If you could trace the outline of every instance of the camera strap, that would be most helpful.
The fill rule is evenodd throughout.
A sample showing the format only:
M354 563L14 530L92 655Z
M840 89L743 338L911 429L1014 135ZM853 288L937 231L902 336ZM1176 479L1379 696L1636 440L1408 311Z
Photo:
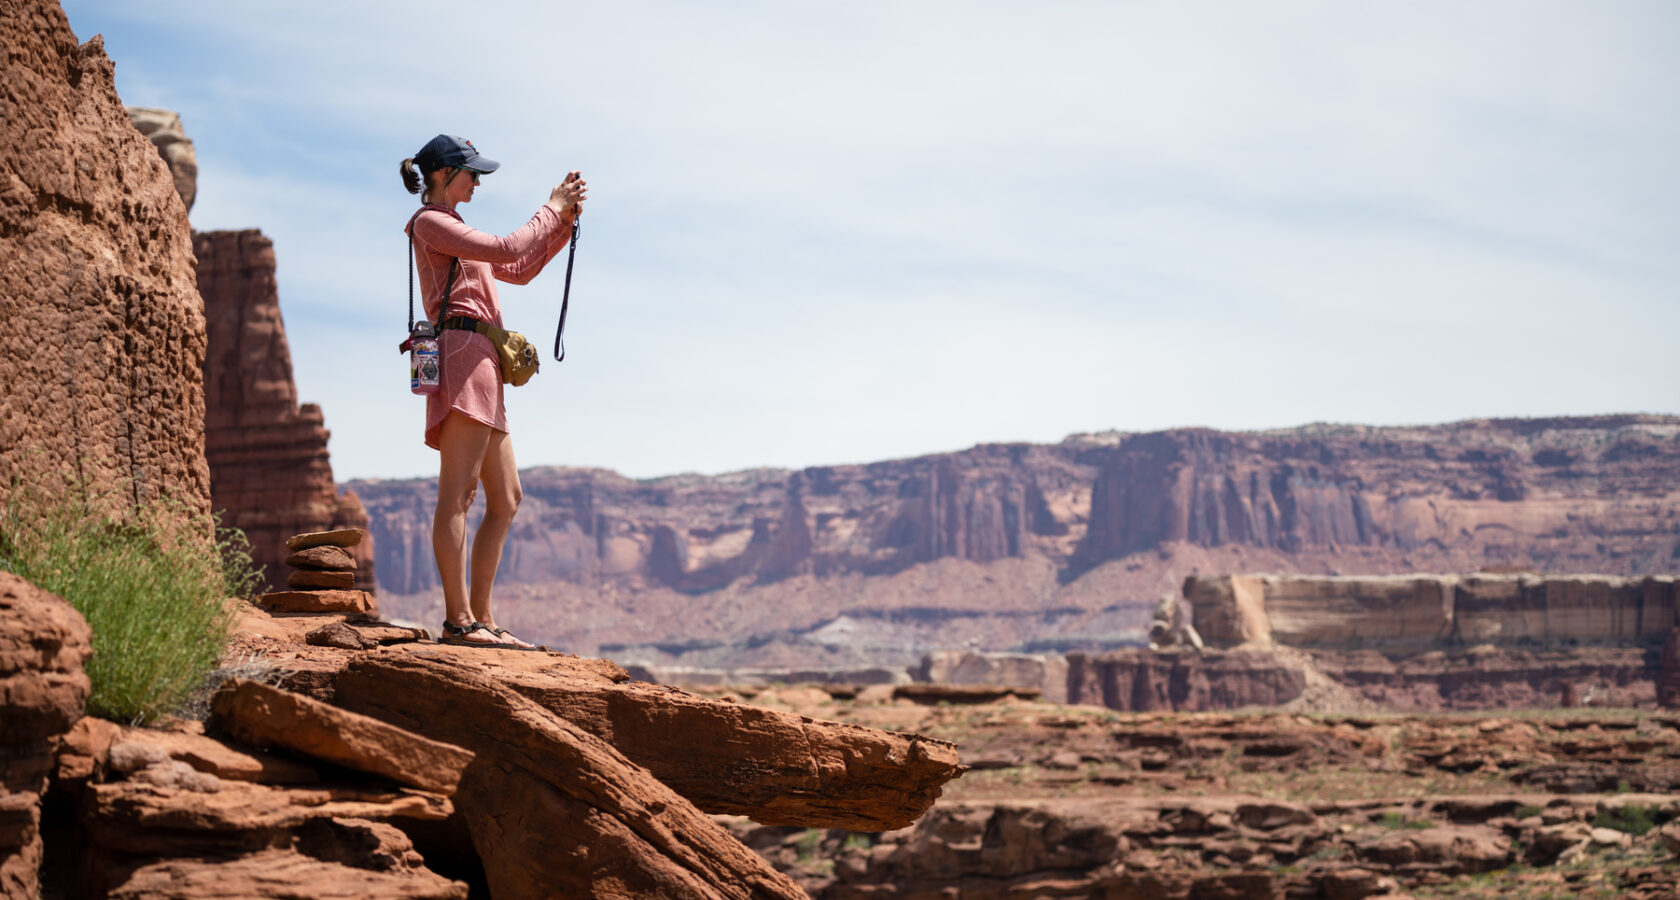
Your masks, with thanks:
M415 323L414 312L414 277L415 259L413 229L414 222L425 209L423 206L411 219L406 230L408 237L408 261L409 291L407 336L399 346L399 353L408 353ZM447 317L448 305L459 258L454 258L446 280L439 317L440 322Z
M581 207L575 211L570 244L561 311L555 339L554 356L557 363L564 360L565 352L562 338L569 304L569 293L576 247L581 228Z

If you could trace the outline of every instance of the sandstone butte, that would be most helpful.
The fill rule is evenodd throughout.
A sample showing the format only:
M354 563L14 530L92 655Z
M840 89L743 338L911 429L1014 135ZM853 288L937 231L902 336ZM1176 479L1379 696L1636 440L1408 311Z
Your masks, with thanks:
M369 522L356 493L336 490L327 448L329 435L320 406L298 400L276 282L276 260L272 242L257 230L194 232L192 244L198 260L197 279L207 325L207 352L202 373L205 386L205 448L213 505L226 513L224 524L242 529L251 543L253 561L264 567L268 590L277 589L286 582L287 539L295 534L343 529L368 530ZM374 592L373 541L363 541L350 550L357 564L351 583L342 587Z

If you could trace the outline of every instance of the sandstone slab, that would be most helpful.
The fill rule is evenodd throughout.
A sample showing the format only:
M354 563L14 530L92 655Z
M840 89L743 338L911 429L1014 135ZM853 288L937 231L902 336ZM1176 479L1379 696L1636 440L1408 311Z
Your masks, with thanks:
M466 900L468 885L441 877L425 869L379 869L324 861L293 850L267 850L226 859L181 858L156 861L113 876L116 882L104 896L117 900L158 900L164 898L219 900L250 898L345 900Z
M564 896L738 898L803 897L802 891L664 784L602 740L502 685L477 668L434 660L363 658L352 661L336 682L338 701L476 752L477 756L464 772L456 800L482 859L492 894L499 898Z
M378 720L324 704L316 700L249 681L235 679L224 686L213 699L211 727L222 729L238 740L256 747L278 746L307 757L375 775L423 790L452 794L473 754L459 747L422 737Z
M343 549L332 545L319 545L294 552L285 559L285 565L292 567L325 570L347 570L357 568L358 564L355 558Z
M378 613L377 600L373 595L361 590L292 590L266 593L257 598L258 605L265 611L273 613L325 613L340 612L364 614L372 616Z
M356 583L356 572L345 570L334 571L310 569L297 569L287 574L286 583L289 588L303 590L349 590L354 588Z
M903 827L916 820L939 796L941 785L964 772L953 744L928 738L815 720L789 713L704 698L671 687L638 683L615 684L510 668L500 658L535 657L539 654L497 654L495 673L504 684L613 746L706 812L745 815L764 823L874 830ZM386 662L352 663L335 682L335 702L425 733L434 724L419 722L401 711L408 683L423 663L394 660ZM466 650L483 666L491 665L484 650Z
M270 784L313 784L321 780L317 770L293 760L267 753L241 750L206 735L138 728L120 729L104 753L112 772L126 774L166 760L176 760L219 778Z
M359 529L337 529L329 531L298 534L286 540L286 548L295 552L321 546L330 546L342 548L352 548L360 544L365 536L365 532Z

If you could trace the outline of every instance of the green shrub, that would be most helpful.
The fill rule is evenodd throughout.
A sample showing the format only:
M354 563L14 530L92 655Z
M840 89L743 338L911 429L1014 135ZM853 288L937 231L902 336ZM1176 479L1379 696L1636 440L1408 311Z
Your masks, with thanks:
M1595 817L1593 825L1624 832L1636 837L1646 835L1656 824L1656 810L1649 806L1641 804L1629 803L1616 808L1604 810Z
M1411 829L1420 830L1432 827L1433 823L1426 819L1415 819L1409 818L1396 811L1384 812L1376 823L1385 829Z
M92 684L88 713L118 721L139 723L174 711L214 668L227 643L234 612L227 598L249 594L259 577L250 564L249 545L240 531L215 528L213 521L174 502L160 501L125 510L111 498L72 488L45 501L43 492L26 487L15 490L0 513L0 566L67 600L86 618L92 630L93 655L86 668Z

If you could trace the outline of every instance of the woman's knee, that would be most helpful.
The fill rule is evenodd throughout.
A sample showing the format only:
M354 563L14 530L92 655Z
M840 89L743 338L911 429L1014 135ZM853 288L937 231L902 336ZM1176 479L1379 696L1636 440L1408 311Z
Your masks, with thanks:
M474 482L453 490L444 490L440 485L440 492L438 498L438 510L442 513L465 516L475 499L478 485Z
M508 489L497 491L486 491L486 516L502 519L511 520L517 512L523 498L522 487L516 483Z

